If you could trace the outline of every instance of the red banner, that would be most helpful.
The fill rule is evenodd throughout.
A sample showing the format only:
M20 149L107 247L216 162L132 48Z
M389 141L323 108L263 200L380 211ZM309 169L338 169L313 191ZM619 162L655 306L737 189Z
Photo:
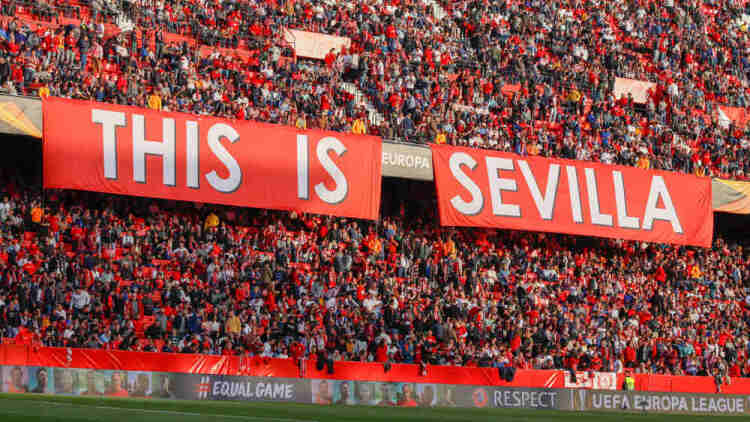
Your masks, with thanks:
M510 153L444 146L432 146L434 168L441 224L447 226L489 227L550 232L710 247L713 227L711 179L662 171L648 171L632 167L605 165L600 163L521 156Z
M656 84L651 82L625 78L618 78L615 79L614 90L614 97L618 99L624 96L625 98L629 94L631 94L635 103L645 104L649 98L649 91L654 91L656 88Z
M716 107L716 110L719 123L726 128L732 123L739 129L744 130L747 126L750 119L750 112L745 108L720 105Z
M293 359L266 358L258 356L249 357L119 351L92 349L36 347L12 344L0 344L0 365L79 368L103 370L117 370L253 376L289 378L329 379L386 382L407 382L540 388L577 388L612 389L613 374L596 372L578 373L576 382L572 386L568 371L550 370L518 369L513 380L509 382L500 378L496 368L488 368L427 365L426 374L422 374L417 364L393 364L391 370L386 372L381 363L336 362L334 374L328 374L327 369L317 370L315 360L307 360L303 372ZM712 377L634 374L637 391L700 393L716 393L716 386ZM724 394L750 394L750 378L735 377L721 388ZM620 389L624 380L624 373L615 375L616 383L613 389ZM600 378L594 382L591 377Z
M380 199L382 142L377 137L313 130L301 130L291 127L247 121L221 119L99 103L51 98L43 101L44 135L44 187L72 189L259 208L281 209L368 219L378 219Z

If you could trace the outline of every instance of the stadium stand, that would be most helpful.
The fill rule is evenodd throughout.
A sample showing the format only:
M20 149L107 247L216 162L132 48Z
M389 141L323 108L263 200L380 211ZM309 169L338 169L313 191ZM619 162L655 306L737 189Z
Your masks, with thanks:
M649 373L749 375L750 271L746 244L716 240L713 248L707 249L512 231L440 229L429 207L409 207L385 216L380 223L280 212L139 199L70 191L48 191L44 197L15 177L8 180L0 207L3 231L0 243L0 328L4 337L51 346L215 354L246 354L279 357L321 356L335 360L418 363L614 371L632 370Z
M167 110L282 123L300 127L377 134L385 138L420 143L444 143L669 170L726 178L746 179L750 173L750 147L744 110L748 105L747 10L745 2L650 1L621 3L568 1L436 2L431 0L374 2L285 2L97 1L85 2L4 2L1 37L4 60L0 65L0 84L6 93L90 99ZM351 37L351 46L326 54L323 61L294 56L294 42L285 37L285 27ZM651 83L640 95L631 87Z
M5 172L0 210L0 328L3 337L51 346L216 354L248 354L281 357L323 356L337 360L620 371L684 375L750 376L750 267L746 241L717 240L707 249L523 232L440 228L431 206L386 213L378 223L301 214L159 201L66 191L40 191L12 172ZM748 107L747 24L742 20L743 2L621 2L544 1L464 2L404 1L373 2L117 1L2 2L0 82L2 93L73 98L356 133L372 133L415 143L445 143L739 179L750 176L750 133L745 122L723 120L720 107ZM317 60L297 56L283 33L286 27L351 37L351 47ZM615 96L618 78L654 83L641 102L629 95Z

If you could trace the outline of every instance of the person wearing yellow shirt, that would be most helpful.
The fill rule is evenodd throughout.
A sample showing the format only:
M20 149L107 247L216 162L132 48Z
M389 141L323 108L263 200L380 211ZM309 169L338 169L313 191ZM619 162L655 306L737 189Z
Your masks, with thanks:
M50 96L50 91L49 87L45 84L38 89L38 96L41 98L46 98Z
M638 160L636 166L637 168L646 169L650 169L650 161L645 155L641 155Z
M445 144L447 141L446 135L443 133L438 133L435 138L435 143L438 144Z
M368 243L368 247L372 256L376 259L380 254L382 250L382 244L381 240L377 237L373 237Z
M456 248L455 244L453 240L449 238L444 244L443 246L444 254L447 256L451 257L455 257L456 253Z
M148 97L148 106L150 109L157 110L161 110L162 104L161 97L154 92Z
M232 312L230 312L230 317L227 321L226 326L226 331L229 335L234 336L239 336L241 329L241 322L239 318Z
M573 88L570 92L568 96L568 101L573 103L577 103L580 101L581 97L582 94L576 89L578 88Z
M690 271L690 274L691 278L696 279L698 279L702 277L702 272L698 265L693 265Z
M380 254L382 251L382 241L379 239L381 238L375 238L374 242L373 243L373 251L376 255L380 255Z
M366 134L366 127L363 120L359 118L354 121L352 128L352 133L357 134Z
M296 128L301 129L307 129L307 125L304 116L300 115L299 115L296 120L295 125Z
M32 227L33 232L39 232L41 228L42 224L42 220L44 215L44 211L43 210L38 203L34 203L30 212Z
M219 224L219 219L217 215L214 213L212 213L206 218L204 226L206 228L210 228L217 227Z

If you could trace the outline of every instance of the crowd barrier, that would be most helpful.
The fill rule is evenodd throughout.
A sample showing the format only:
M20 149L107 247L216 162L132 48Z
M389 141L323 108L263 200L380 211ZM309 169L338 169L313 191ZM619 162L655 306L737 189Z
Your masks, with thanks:
M597 372L579 372L574 380L568 371L518 370L512 381L501 379L496 368L467 368L429 365L423 374L417 365L394 364L388 372L378 363L335 362L332 374L325 368L319 371L314 362L308 360L299 365L291 359L276 359L259 357L217 356L41 347L11 344L0 345L0 378L3 392L93 396L166 398L192 400L284 401L302 403L363 405L480 407L509 408L721 414L750 414L750 379L735 378L718 393L711 377L684 377L635 374L637 392L620 391L623 379L621 374Z
M604 391L580 389L529 388L405 382L380 382L345 380L220 375L165 372L112 370L37 366L4 366L0 367L3 393L32 393L76 396L150 398L185 400L215 400L292 402L325 405L356 405L422 407L509 408L585 411L649 412L653 413L750 414L750 396L735 395Z

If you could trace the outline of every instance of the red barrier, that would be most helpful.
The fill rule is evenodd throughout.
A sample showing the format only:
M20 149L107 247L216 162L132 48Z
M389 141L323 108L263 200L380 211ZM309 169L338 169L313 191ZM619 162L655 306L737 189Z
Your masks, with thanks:
M0 364L34 366L86 368L104 370L118 369L132 371L172 372L203 374L257 376L288 378L300 378L300 371L293 359L281 359L253 357L177 354L117 351L94 349L31 347L20 345L1 345L0 350ZM536 386L554 388L563 388L562 371L518 370L512 383L501 380L495 368L472 368L448 366L428 366L426 376L420 375L418 365L408 364L393 364L389 371L385 373L383 365L378 363L336 362L334 374L328 374L326 370L318 371L314 360L306 360L305 377L313 379L340 379L389 382L413 382L473 385L526 386Z
M255 357L224 356L115 351L91 349L54 348L4 344L0 348L0 365L11 365L86 368L90 369L165 372L273 377L286 378L328 379L387 382L403 382L541 388L564 388L564 372L552 370L518 370L512 382L503 381L495 368L460 367L450 366L428 366L426 375L420 375L418 364L393 364L389 371L385 373L383 365L378 363L336 362L334 374L328 374L326 370L318 371L314 361L307 360L303 377L293 359L280 359ZM717 393L712 377L703 377L635 374L636 390L658 392L703 393ZM750 394L750 378L732 378L731 383L722 387L722 394ZM624 374L618 374L618 386L622 385Z
M636 382L636 389L643 391L666 392L701 393L717 393L716 385L712 377L702 376L676 376L666 375L638 374L635 376ZM731 379L731 383L722 386L721 391L724 394L750 394L750 378L735 377Z
M314 379L329 379L392 382L408 382L471 385L488 385L497 386L563 388L562 371L542 370L518 370L512 382L508 382L501 379L496 368L461 367L451 366L428 366L426 375L420 375L418 365L410 364L393 364L389 371L385 373L383 365L378 363L336 362L334 374L328 374L326 370L317 371L314 362L308 362L306 377Z

